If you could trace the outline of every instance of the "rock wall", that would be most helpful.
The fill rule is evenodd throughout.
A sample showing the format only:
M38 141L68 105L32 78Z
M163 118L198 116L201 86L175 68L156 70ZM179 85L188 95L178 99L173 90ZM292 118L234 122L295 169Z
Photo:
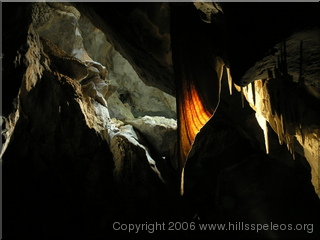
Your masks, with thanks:
M5 140L1 153L5 173L4 180L8 185L6 198L3 202L6 206L5 215L9 216L6 225L6 236L16 239L21 237L34 238L57 238L61 237L94 239L104 235L105 228L117 219L128 220L128 215L137 220L142 216L151 219L175 214L177 209L168 209L166 205L167 201L175 201L175 197L166 189L166 184L174 181L172 175L167 173L162 176L157 168L158 164L162 170L171 168L160 156L168 152L151 153L147 147L152 148L154 142L145 140L142 134L137 135L133 127L111 117L108 107L114 104L106 101L117 90L107 79L107 68L100 63L93 60L85 50L78 26L79 13L73 6L58 4L34 3L19 6L11 10L16 16L25 6L26 14L14 19L14 27L8 32L6 45L16 47L9 41L18 35L22 47L10 49L15 58L6 58L6 64L19 73L14 76L13 81L19 81L18 84L7 84L8 89L19 85L13 112L3 119L5 127L3 133ZM4 73L6 81L12 77L11 69L6 67ZM175 133L174 124L168 127L168 132ZM18 34L22 23L26 32ZM139 84L139 91L143 90L144 85ZM167 100L161 92L157 90L160 96ZM161 125L162 118L155 125Z
M143 115L158 116L164 116L168 118L176 118L176 107L175 98L160 90L154 87L148 86L141 80L133 68L125 58L118 52L114 48L107 40L105 34L90 23L89 19L84 16L82 16L79 21L79 25L85 48L88 53L92 58L101 63L108 68L108 78L110 82L117 90L115 94L109 100L112 113L119 119L132 118L132 116L119 117L113 105L120 104L116 98L120 99L123 105L131 111L134 117L145 116ZM111 102L113 101L118 103Z
M138 75L146 84L157 88L175 97L175 90L174 77L171 54L170 23L170 8L169 3L134 3L123 6L122 3L117 3L109 4L107 8L103 3L100 4L96 3L92 4L88 3L74 3L77 9L90 19L94 25L107 34L108 40L115 48L119 52L129 61Z
M170 118L176 118L175 102L175 98L153 87L146 86L131 66L114 48L107 40L107 38L103 32L92 25L89 19L81 15L79 11L74 7L57 3L51 3L48 5L39 4L40 12L47 12L46 16L47 20L45 22L42 15L42 20L37 20L37 28L39 35L47 38L62 48L68 54L82 61L94 61L98 64L107 69L107 78L110 83L110 87L115 90L114 96L109 99L111 116L123 120L127 118L137 117L146 115L157 116L164 116Z

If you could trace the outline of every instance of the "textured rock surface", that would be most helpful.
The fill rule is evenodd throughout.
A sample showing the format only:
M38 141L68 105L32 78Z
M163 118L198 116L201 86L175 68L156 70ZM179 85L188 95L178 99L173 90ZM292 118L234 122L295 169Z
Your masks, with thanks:
M175 95L175 91L170 41L170 8L169 3L162 3L135 3L129 4L123 7L121 3L115 3L111 4L106 7L102 2L101 4L79 3L75 4L78 10L88 17L97 27L107 34L108 39L118 52L120 52L132 65L140 78L149 85L157 88L173 96Z
M313 209L320 209L318 197L315 193L314 188L310 183L311 173L307 159L298 153L294 160L286 145L280 145L278 137L273 131L269 130L269 137L270 151L268 156L265 152L264 134L258 123L254 111L247 102L241 107L241 94L235 90L230 97L227 83L222 83L221 100L215 116L202 128L196 139L185 168L185 197L190 200L203 222L225 223L232 222L246 222L265 223L270 221L287 223L310 222L319 222L319 216ZM265 231L258 234L262 238L278 238L291 236L289 232L275 231ZM245 231L237 231L237 238L251 237L256 238L256 233ZM229 237L228 233L220 233L216 236L223 237ZM302 237L303 233L297 231L298 237ZM314 207L306 208L305 204Z
M107 40L106 35L90 23L89 19L81 15L77 9L72 6L66 5L59 3L50 3L49 5L39 4L36 6L42 19L36 19L36 25L39 35L49 39L63 49L67 54L76 58L92 66L88 68L91 74L87 77L92 80L83 84L83 88L87 89L88 95L90 95L102 104L106 105L102 97L106 99L111 95L111 91L117 91L113 97L109 99L111 111L111 117L123 119L146 115L163 116L171 118L176 118L176 113L175 98L167 94L156 88L147 86L142 81L127 60L122 57ZM99 71L104 73L98 78L94 79L93 71L97 72L97 65ZM106 76L110 84L109 91L107 85L104 81ZM105 67L109 70L105 73Z
M266 151L269 151L268 134L268 128L267 121L271 128L278 136L279 144L286 144L293 157L297 154L305 157L310 164L313 184L316 192L320 196L319 165L319 156L320 138L319 133L320 127L317 112L319 108L319 76L320 72L317 67L319 64L319 47L317 34L319 33L319 29L309 29L293 34L285 43L276 45L277 53L273 56L268 56L257 63L250 69L242 79L242 84L249 84L242 90L251 107L256 111L258 120L263 125L266 145ZM303 48L301 42L308 46ZM310 105L309 102L315 103Z
M6 149L2 148L5 176L5 182L10 183L4 202L6 206L5 216L11 216L6 222L6 236L16 239L21 237L34 238L59 238L63 236L73 239L95 239L105 235L104 228L108 233L109 225L117 219L137 219L142 216L150 219L165 217L174 213L178 209L167 210L166 201L174 202L176 198L167 190L155 162L143 145L139 144L135 138L127 135L113 137L112 133L120 131L116 122L111 120L106 99L110 94L109 85L105 78L107 73L105 67L89 58L76 58L80 55L72 55L72 51L68 53L49 40L40 38L37 31L40 24L37 20L42 19L39 15L46 4L28 4L26 16L22 15L23 21L16 19L16 26L20 22L27 24L25 34L21 36L22 48L16 55L15 62L5 63L21 73L15 80L20 81L20 88L13 113L5 118L6 128L4 133ZM125 149L121 159L117 159L117 154L121 149ZM7 36L12 38L20 29L12 28L13 34ZM4 78L9 79L10 73L6 67ZM72 20L77 19L63 12ZM118 152L113 151L114 144ZM13 10L19 12L22 8Z
M51 237L58 237L64 234L71 237L81 237L85 224L81 219L81 207L84 202L82 196L90 196L92 202L102 192L96 188L102 181L106 189L112 189L113 182L111 177L106 181L112 172L112 162L103 159L113 159L108 146L87 124L80 103L85 101L82 94L80 85L69 77L52 69L59 69L53 60L49 58L43 51L40 40L32 25L29 25L29 37L25 39L29 46L26 53L20 53L18 58L22 60L16 63L24 76L21 86L18 101L19 118L16 124L8 147L3 157L6 175L5 180L10 183L10 190L4 202L7 213L16 217L10 218L8 223L9 228L7 234L12 238L43 236L50 232ZM51 231L51 224L58 229ZM99 121L94 121L96 125ZM49 216L44 218L40 216Z
M303 2L289 6L284 3L280 3L275 7L267 3L262 4L258 2L252 3L246 2L232 3L222 2L221 5L224 11L226 18L226 23L228 31L228 37L227 41L229 49L229 56L231 72L235 83L240 84L241 79L250 68L268 54L274 54L273 47L277 44L290 37L293 33L298 32L307 28L310 29L315 27L319 28L317 18L317 14L318 8L314 2L307 6ZM301 13L302 8L304 10L302 15ZM305 45L305 49L310 48ZM245 18L242 16L248 16ZM296 44L300 44L298 41ZM296 50L299 50L299 46Z
M111 84L117 85L117 92L120 99L123 103L131 106L131 110L132 114L136 117L147 115L156 116L164 116L168 118L176 118L176 105L175 98L154 87L146 86L141 80L130 64L118 53L115 53L112 59L112 63L114 66L111 70L108 76L110 80ZM112 102L109 103L112 105Z
M156 162L151 158L149 150L139 142L139 139L132 126L130 125L121 126L116 132L110 134L110 148L114 156L115 168L115 173L119 181L123 181L125 176L120 176L124 166L129 167L124 161L130 161L129 159L125 160L128 153L132 152L128 157L135 159L140 159L146 163L148 162L150 166L158 176L163 183L164 181L159 171L156 166ZM140 152L145 156L134 156L135 151ZM141 150L135 150L128 150L134 147L141 148ZM131 173L136 178L136 172L141 170L138 170ZM150 171L151 173L151 169L147 167L146 169Z
M175 118L175 98L153 87L149 87L144 84L127 61L107 42L106 37L100 30L93 26L87 18L81 16L77 9L72 6L57 3L47 4L37 4L37 10L45 20L36 18L36 24L39 35L49 39L66 52L60 52L64 57L58 56L61 64L60 71L66 71L71 78L81 82L83 92L106 107L109 101L108 106L110 117L122 120L131 119L138 116L151 115L158 115ZM77 63L76 59L80 59Z
M174 157L170 155L172 155L173 153L170 154L170 150L172 151L177 141L177 124L176 120L172 119L167 119L163 117L156 117L146 116L141 118L130 120L124 121L137 129L150 143L155 149L154 149L160 156L167 157Z
M297 154L306 157L311 167L312 181L316 191L319 195L319 157L318 153L320 144L319 139L319 119L317 114L318 104L312 105L308 104L309 101L316 101L304 89L299 87L297 83L290 83L280 78L266 80L258 80L244 88L243 92L251 107L259 114L261 122L264 122L265 126L264 131L267 151L269 149L268 130L270 124L271 129L277 134L278 138L279 144L285 144L294 157ZM287 91L281 91L286 85ZM254 94L255 100L252 99Z
M84 17L81 17L79 22L85 48L88 53L92 58L106 66L108 69L108 78L113 86L117 88L117 92L113 98L109 99L110 105L112 112L116 114L116 108L112 107L117 104L119 109L119 101L115 97L119 98L123 104L126 104L121 111L125 111L127 105L131 106L131 112L135 117L147 115L158 116L165 116L171 118L176 118L176 107L175 98L154 87L148 86L141 80L135 71L127 60L123 58L123 56L115 50L113 46L108 42L104 33L92 25L88 19ZM118 118L115 114L114 117Z
M320 62L320 47L318 41L320 28L313 28L311 29L307 29L294 33L283 42L276 45L269 51L274 54L266 56L261 60L256 63L253 67L248 70L242 78L240 84L246 85L255 80L271 78L276 75L275 69L279 67L279 61L281 60L281 56L286 58L287 71L292 77L292 82L298 82L299 78L303 77L305 85L319 88L319 81L320 77L318 69ZM283 49L285 43L286 49L286 54L284 57Z

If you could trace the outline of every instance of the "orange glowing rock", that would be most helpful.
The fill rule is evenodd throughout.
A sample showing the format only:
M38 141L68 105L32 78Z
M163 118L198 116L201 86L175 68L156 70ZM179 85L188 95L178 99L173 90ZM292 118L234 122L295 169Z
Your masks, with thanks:
M180 158L182 161L181 165L183 166L186 159L196 136L196 135L205 124L211 117L212 113L205 109L200 99L199 94L194 85L192 83L188 90L184 90L183 102L179 106L179 115L184 117L180 117Z
M221 81L224 71L226 71L224 75L228 78L230 77L229 84L231 86L232 81L228 65L226 45L226 36L224 26L224 16L221 9L218 5L210 3L204 9L202 4L170 4L170 32L172 51L172 57L174 72L176 92L177 106L179 161L179 168L181 172L181 195L183 195L184 189L184 171L189 154L197 134L206 123L208 122L215 112L220 100ZM206 18L199 17L198 11L206 10ZM232 92L232 87L229 88L231 94Z
M207 123L214 114L219 103L220 95L220 83L222 79L224 69L227 70L223 62L219 60L215 62L215 69L214 67L211 73L212 78L210 82L216 84L207 84L203 79L196 83L189 78L183 78L181 86L182 91L180 92L178 100L178 110L179 154L181 175L180 194L184 195L184 168L195 140L196 136L204 125Z

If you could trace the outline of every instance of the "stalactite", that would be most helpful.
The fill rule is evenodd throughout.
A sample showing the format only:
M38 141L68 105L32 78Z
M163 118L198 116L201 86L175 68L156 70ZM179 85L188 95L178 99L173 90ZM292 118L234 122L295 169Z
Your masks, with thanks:
M275 126L276 127L275 131L278 137L279 143L281 146L283 143L282 136L280 130L281 127L279 123L279 118L277 114L277 112L274 118Z
M252 87L252 83L249 83L247 87L246 85L247 90L247 94L249 103L250 103L254 106L255 104L254 103L253 92Z
M230 68L226 67L227 71L228 82L230 95L232 95L232 79L231 75Z
M269 113L264 109L269 106L270 108L270 102L266 101L269 97L267 93L263 89L265 85L261 80L258 81L249 83L246 87L242 87L241 90L241 94L245 96L250 105L256 112L255 116L259 125L263 131L264 139L265 150L268 155L270 151L269 147L268 128L267 119L272 119L272 117L270 117L271 112ZM275 126L275 130L278 136L279 140L280 144L282 140L281 134L278 132L281 127L277 120L274 117ZM244 106L244 103L242 103L242 106Z
M268 132L268 128L266 119L258 112L257 111L255 115L258 122L262 130L263 130L264 138L266 153L269 154L269 145Z

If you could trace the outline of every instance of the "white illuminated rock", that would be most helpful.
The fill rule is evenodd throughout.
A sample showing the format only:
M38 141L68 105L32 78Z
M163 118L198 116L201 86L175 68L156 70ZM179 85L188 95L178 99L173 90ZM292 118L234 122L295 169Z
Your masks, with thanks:
M143 116L145 117L124 121L128 124L130 124L141 132L151 145L155 148L156 152L162 156L170 156L170 148L176 143L177 139L177 121L173 119L169 119L162 117Z

